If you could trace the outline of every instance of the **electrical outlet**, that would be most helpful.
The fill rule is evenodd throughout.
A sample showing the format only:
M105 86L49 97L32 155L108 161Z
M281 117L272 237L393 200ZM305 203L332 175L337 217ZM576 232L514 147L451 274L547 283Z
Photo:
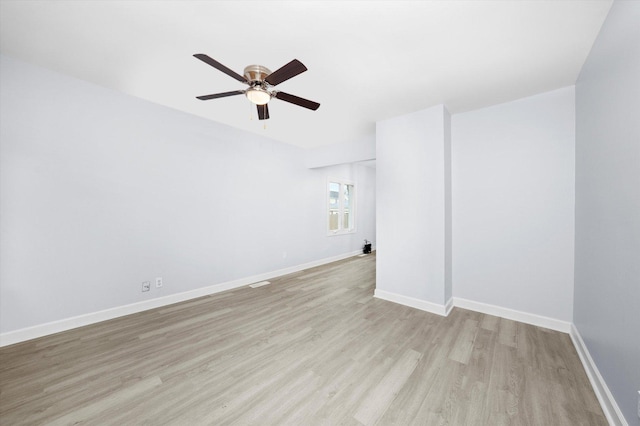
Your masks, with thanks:
M146 292L150 291L150 281L146 281L142 283L142 292Z
M156 277L155 282L156 284L156 288L160 288L164 286L163 285L162 277Z

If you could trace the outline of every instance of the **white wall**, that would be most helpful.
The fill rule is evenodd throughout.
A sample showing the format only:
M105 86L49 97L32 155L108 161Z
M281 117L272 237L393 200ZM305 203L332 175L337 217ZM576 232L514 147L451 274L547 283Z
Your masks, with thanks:
M375 160L376 156L376 144L375 135L369 136L352 142L332 144L307 150L305 157L305 163L307 167L312 168L324 167L334 165L359 162L371 160Z
M456 297L571 322L573 298L574 180L574 88L570 87L515 101L452 116L453 256L453 292Z
M377 274L376 291L382 291L431 303L441 306L445 305L446 261L445 240L446 236L445 215L446 211L445 180L446 139L445 126L448 122L448 113L442 104L425 110L378 122L376 127L377 229Z
M576 188L575 287L574 322L603 378L629 424L640 425L636 412L638 393L640 386L640 2L615 1L576 83Z
M2 333L225 282L360 250L364 237L375 241L375 169L352 165L310 170L305 167L303 150L134 98L2 56L0 64L0 236L0 329ZM326 230L326 186L328 175L356 180L359 206L356 234L328 237ZM165 287L141 294L141 282L163 276Z

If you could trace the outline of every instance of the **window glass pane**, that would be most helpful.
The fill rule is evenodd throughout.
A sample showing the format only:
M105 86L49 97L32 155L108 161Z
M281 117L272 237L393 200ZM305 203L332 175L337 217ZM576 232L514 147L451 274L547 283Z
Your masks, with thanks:
M353 215L351 214L352 206L353 185L344 184L343 187L344 194L343 195L343 229L349 230L352 229L352 219Z
M335 182L329 182L329 230L334 231L339 229L339 206L340 184Z

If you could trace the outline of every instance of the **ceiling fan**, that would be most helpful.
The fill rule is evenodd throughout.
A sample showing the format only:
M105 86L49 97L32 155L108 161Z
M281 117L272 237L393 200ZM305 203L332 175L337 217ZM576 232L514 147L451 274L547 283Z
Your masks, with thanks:
M243 83L247 84L250 87L246 89L201 96L197 96L197 99L206 100L238 95L244 94L251 102L257 105L257 108L259 120L269 119L268 103L273 97L314 111L318 109L320 105L319 103L302 98L283 92L273 90L273 87L293 77L306 71L307 69L301 62L295 59L273 72L261 65L250 65L244 68L244 76L238 74L207 55L199 53L192 55L195 57L224 73Z

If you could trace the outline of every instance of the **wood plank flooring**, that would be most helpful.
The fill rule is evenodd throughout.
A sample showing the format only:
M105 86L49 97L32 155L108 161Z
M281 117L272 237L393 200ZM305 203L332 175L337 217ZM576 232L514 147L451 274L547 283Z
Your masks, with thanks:
M607 424L572 343L566 334L457 308L446 318L373 298L375 283L375 254L350 259L270 280L270 285L254 288L245 287L5 347L0 349L0 424L5 425L57 425L80 424L107 425L507 425L603 425Z

